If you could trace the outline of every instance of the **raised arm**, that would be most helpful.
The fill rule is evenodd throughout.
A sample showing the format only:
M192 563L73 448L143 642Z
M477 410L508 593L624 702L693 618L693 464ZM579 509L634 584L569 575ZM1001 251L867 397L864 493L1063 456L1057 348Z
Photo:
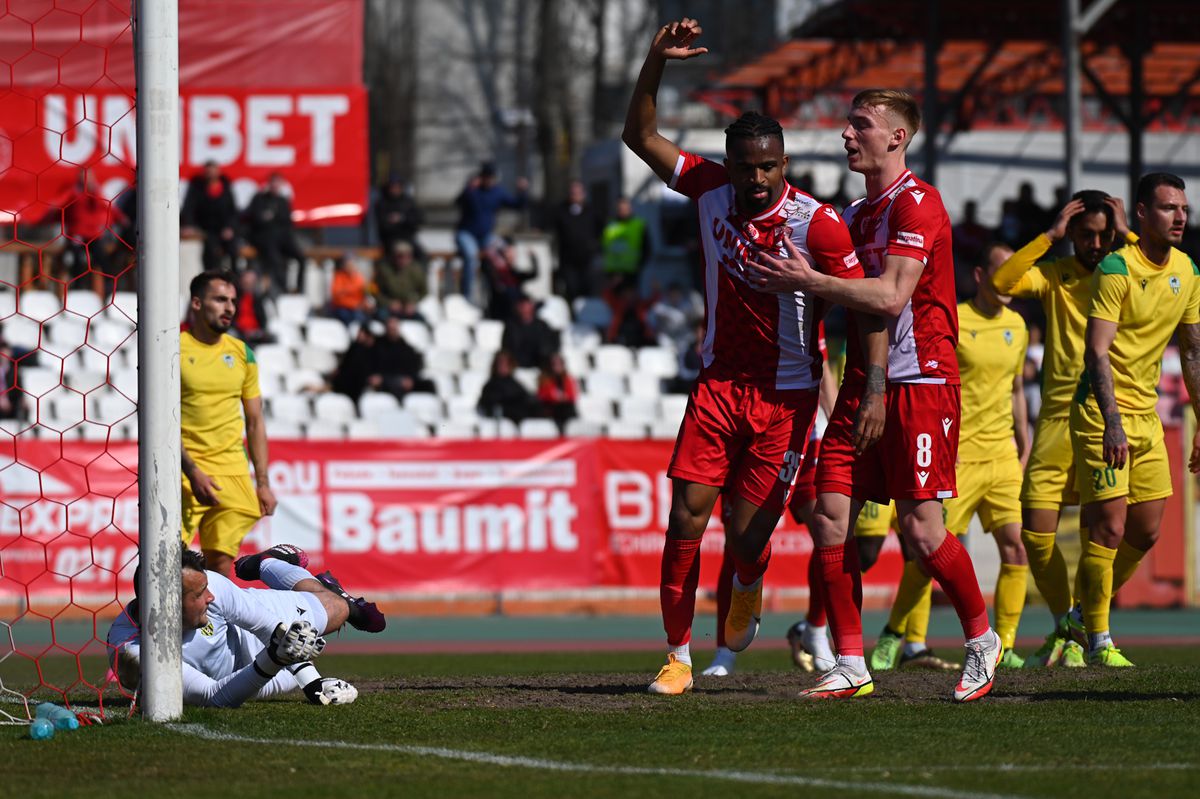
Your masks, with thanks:
M1117 322L1091 317L1087 322L1084 358L1086 375L1104 421L1103 454L1106 464L1115 470L1123 468L1128 457L1128 444L1120 413L1116 403L1113 376L1109 353L1118 328Z
M665 65L667 60L684 60L707 53L707 48L690 46L701 35L702 29L696 20L686 18L663 26L656 34L637 80L630 103L622 138L625 144L654 171L657 176L665 182L671 181L679 154L679 147L659 133L657 123L657 94Z

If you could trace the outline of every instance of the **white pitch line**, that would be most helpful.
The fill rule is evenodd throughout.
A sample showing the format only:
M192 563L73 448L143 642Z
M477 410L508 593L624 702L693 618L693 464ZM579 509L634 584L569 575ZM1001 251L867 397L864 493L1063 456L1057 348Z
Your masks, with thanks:
M630 776L665 776L716 780L749 784L786 785L847 791L870 792L942 799L1020 799L1019 795L971 792L938 787L877 782L848 781L760 772L724 770L707 770L595 765L445 748L382 743L376 744L339 741L260 738L216 731L199 724L169 723L163 726L183 734L214 741L382 752L480 763L497 766L553 771Z

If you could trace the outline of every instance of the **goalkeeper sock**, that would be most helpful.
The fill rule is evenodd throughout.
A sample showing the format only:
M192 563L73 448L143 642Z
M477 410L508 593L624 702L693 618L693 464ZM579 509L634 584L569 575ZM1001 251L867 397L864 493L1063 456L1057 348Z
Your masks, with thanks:
M270 588L278 590L291 590L299 581L307 579L314 579L313 575L305 569L288 563L282 560L272 558L264 560L260 566L260 580Z
M1038 589L1056 620L1068 612L1071 606L1070 587L1065 560L1056 543L1056 534L1052 532L1041 532L1023 529L1021 535L1029 559L1029 568Z
M1141 561L1147 553L1131 545L1123 539L1118 546L1112 567L1113 573L1112 590L1114 594L1132 577Z

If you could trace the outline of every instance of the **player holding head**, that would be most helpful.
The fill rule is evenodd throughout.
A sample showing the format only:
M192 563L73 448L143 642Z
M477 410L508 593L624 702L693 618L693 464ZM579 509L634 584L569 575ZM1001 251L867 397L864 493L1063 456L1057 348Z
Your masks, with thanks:
M955 474L960 422L960 383L955 351L958 335L950 223L938 192L906 169L905 152L921 123L918 105L908 93L873 89L855 96L842 137L850 169L865 176L867 195L846 209L845 216L864 268L876 279L835 282L811 268L804 255L793 251L787 259L759 255L754 284L765 290L800 289L849 308L883 317L888 331L886 424L878 445L857 456L847 433L855 402L843 392L825 437L817 480L819 494L815 532L826 585L828 608L839 664L804 694L813 697L852 697L870 693L874 687L863 656L861 621L861 578L851 532L863 500L896 500L901 537L928 574L937 579L955 607L967 639L964 669L953 694L957 701L976 700L990 691L1003 646L991 627L969 554L943 524L942 500L955 496Z
M216 572L207 570L202 554L183 547L181 557L183 657L183 697L185 704L234 708L253 698L262 698L301 688L310 704L350 704L357 696L357 689L340 679L322 677L311 663L326 645L322 635L339 629L348 621L364 630L363 614L372 613L371 631L382 630L383 618L373 604L358 600L358 606L340 596L306 570L307 556L296 547L281 544L238 562L239 576L262 580L271 590L240 588ZM110 659L123 687L136 692L140 682L140 637L138 603L136 597L114 622L107 636ZM135 591L141 576L135 572Z
M243 538L261 517L273 514L277 503L268 480L268 449L256 359L249 345L227 334L233 320L237 300L236 276L230 271L201 272L190 284L190 328L180 336L183 534L185 545L198 533L209 568L229 577ZM256 473L251 482L247 453Z
M810 255L818 268L844 279L862 275L847 231L836 211L788 185L783 175L788 164L781 127L775 120L749 111L727 128L724 166L684 151L657 131L656 96L666 62L701 56L707 49L694 46L702 31L697 21L686 18L658 29L632 95L622 140L669 186L697 201L703 248L707 299L702 371L692 391L668 472L673 481L672 502L663 555L660 594L669 659L648 689L653 693L680 694L692 688L690 641L699 569L700 541L722 486L734 497L728 531L735 570L725 634L727 648L739 652L753 641L761 612L762 580L770 555L769 540L799 470L816 407L823 362L818 347L819 302L796 291L763 292L747 283L749 259L759 252L785 253L784 244Z
M1072 594L1066 562L1055 542L1061 507L1080 503L1075 487L1075 463L1069 433L1070 408L1083 368L1084 339L1093 271L1110 252L1114 241L1135 242L1138 238L1129 232L1122 200L1093 189L1077 192L1060 211L1051 228L1018 250L992 275L992 284L999 293L1041 301L1047 321L1041 407L1021 489L1022 537L1033 578L1054 617L1055 626L1043 645L1027 659L1026 666L1084 666L1084 652L1079 643L1069 640L1073 624L1081 637L1081 622L1071 614ZM1065 238L1072 243L1072 255L1042 260L1051 246ZM1083 525L1080 532L1086 547L1087 527Z
M1179 249L1189 212L1183 179L1162 171L1142 176L1137 189L1136 213L1141 225L1141 238L1103 259L1093 275L1084 354L1085 374L1070 410L1070 430L1076 465L1076 482L1090 534L1081 559L1083 612L1089 646L1088 663L1111 666L1132 665L1113 644L1109 628L1109 609L1112 595L1133 572L1138 562L1156 541L1167 498L1173 492L1161 421L1155 411L1163 352L1172 335L1179 330L1182 374L1195 412L1200 416L1200 269ZM1196 434L1188 465L1192 472L1200 471L1200 431ZM1122 552L1122 572L1115 569L1117 555Z

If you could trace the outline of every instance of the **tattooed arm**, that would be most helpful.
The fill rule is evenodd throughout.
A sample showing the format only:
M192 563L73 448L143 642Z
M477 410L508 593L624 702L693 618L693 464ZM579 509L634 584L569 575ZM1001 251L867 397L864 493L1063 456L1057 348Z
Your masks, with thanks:
M888 352L888 335L883 318L872 314L857 313L856 318L866 362L866 383L863 397L859 406L852 439L856 449L860 454L877 442L883 433L885 417L886 367Z
M1090 387L1104 421L1105 429L1103 437L1103 456L1107 465L1115 469L1124 468L1128 457L1128 443L1116 401L1111 363L1109 352L1118 328L1117 323L1093 317L1088 319L1086 333L1086 345L1084 354L1085 368Z
M1189 460L1189 470L1193 473L1200 472L1200 324L1182 324L1179 328L1179 338L1181 353L1181 366L1184 380L1191 401L1193 412L1198 423Z

